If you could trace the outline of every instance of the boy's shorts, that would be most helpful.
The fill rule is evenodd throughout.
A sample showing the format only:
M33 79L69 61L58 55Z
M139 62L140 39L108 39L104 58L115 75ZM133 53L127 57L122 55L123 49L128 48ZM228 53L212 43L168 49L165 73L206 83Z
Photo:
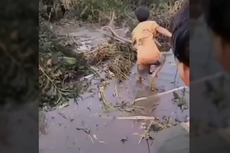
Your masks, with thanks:
M140 77L148 77L146 76L151 75L152 72L150 72L150 67L153 65L157 67L155 68L157 68L162 65L164 57L162 55L161 59L160 59L156 61L151 62L153 63L147 64L137 64L137 71Z

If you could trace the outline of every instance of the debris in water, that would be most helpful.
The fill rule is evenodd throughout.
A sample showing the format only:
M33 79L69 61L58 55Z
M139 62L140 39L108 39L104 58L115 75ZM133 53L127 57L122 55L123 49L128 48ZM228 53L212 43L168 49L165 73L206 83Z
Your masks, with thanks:
M177 104L179 108L183 111L183 110L188 108L186 99L185 98L185 89L186 91L185 87L182 91L182 96L179 96L179 94L175 92L173 92L173 94L174 98L172 100Z
M103 80L102 85L99 89L99 96L101 100L103 103L102 103L105 109L108 109L112 107L110 103L108 103L105 97L105 90L109 84L109 82L105 81L104 82Z
M112 109L116 109L120 111L127 112L132 112L133 110L133 108L131 108L125 105L126 104L114 105L106 100L105 95L105 91L109 84L109 82L107 81L103 81L101 86L99 88L99 97L100 101L102 101L103 108L106 110Z
M155 117L143 116L129 116L125 117L113 117L113 119L126 120L151 120L155 119ZM107 116L106 118L108 118Z
M87 108L91 113L91 111L90 107L87 107Z
M128 142L128 137L126 135L126 137L121 139L121 142L124 144L127 140Z
M76 128L76 130L80 130L85 132L88 136L92 143L94 143L94 142L90 134L91 133L90 129L86 128Z
M67 119L67 118L64 114L59 112L58 114L65 119Z
M105 62L108 66L108 73L111 75L109 76L114 76L119 80L125 80L130 75L131 69L132 68L136 61L136 53L132 48L131 44L128 43L128 44L117 42L116 41L112 43L104 43L100 44L96 52L89 52L85 53L86 56L92 65L98 65L105 64Z
M93 144L94 142L92 138L91 135L88 135L88 136L90 139Z
M86 134L90 134L90 132L91 134L90 129L86 128L76 128L76 130L79 130L80 132L80 130L85 132Z
M62 108L69 106L69 104L65 103L67 104L64 104L60 106L58 106L59 109Z
M97 139L96 135L94 133L93 137L96 138L94 139L101 143L105 144L105 142Z
M139 133L134 133L131 135L139 135Z
M150 134L151 130L152 131L155 133L156 133L165 129L169 127L166 125L165 124L165 123L158 121L160 120L156 118L153 120L151 120L150 125L149 123L148 127L146 127L144 132L145 133L141 134L141 137L138 142L139 145L144 138L151 140L154 139Z

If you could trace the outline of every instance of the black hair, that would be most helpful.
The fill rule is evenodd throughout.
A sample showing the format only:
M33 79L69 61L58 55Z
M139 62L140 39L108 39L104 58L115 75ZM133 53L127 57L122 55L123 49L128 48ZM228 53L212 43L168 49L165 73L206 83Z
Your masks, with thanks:
M189 0L187 0L182 7L173 18L172 27L173 32L172 33L172 48L174 55L177 59L178 60L184 64L189 67L190 66L189 47L189 40L190 36L189 29L189 22L190 18L189 13Z
M204 13L205 19L207 25L214 33L218 35L226 41L230 41L230 1L228 0L205 0L203 3L203 7L205 11Z
M136 9L135 13L136 17L139 22L143 22L148 20L149 18L150 12L148 7L146 6L140 6Z

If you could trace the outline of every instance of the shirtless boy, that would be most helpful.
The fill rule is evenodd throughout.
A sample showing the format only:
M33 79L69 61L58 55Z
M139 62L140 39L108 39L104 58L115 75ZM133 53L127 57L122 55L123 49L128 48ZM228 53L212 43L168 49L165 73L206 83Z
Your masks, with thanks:
M160 33L166 36L171 37L172 35L169 31L164 28L160 26L154 21L148 21L150 13L149 9L145 6L140 6L135 12L136 18L138 19L139 23L134 29L132 32L132 42L135 47L137 50L137 70L139 75L137 80L141 82L143 77L153 73L150 70L151 65L161 66L162 60L163 62L163 57L161 53L157 47L155 41L156 35L157 37Z

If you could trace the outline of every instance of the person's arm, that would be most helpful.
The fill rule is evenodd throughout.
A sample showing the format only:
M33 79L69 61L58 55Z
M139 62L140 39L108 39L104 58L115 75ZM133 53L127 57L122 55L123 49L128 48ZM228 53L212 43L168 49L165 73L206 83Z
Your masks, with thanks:
M170 32L166 29L160 26L158 26L157 28L156 26L156 31L163 35L167 36L168 37L172 37L172 33Z

